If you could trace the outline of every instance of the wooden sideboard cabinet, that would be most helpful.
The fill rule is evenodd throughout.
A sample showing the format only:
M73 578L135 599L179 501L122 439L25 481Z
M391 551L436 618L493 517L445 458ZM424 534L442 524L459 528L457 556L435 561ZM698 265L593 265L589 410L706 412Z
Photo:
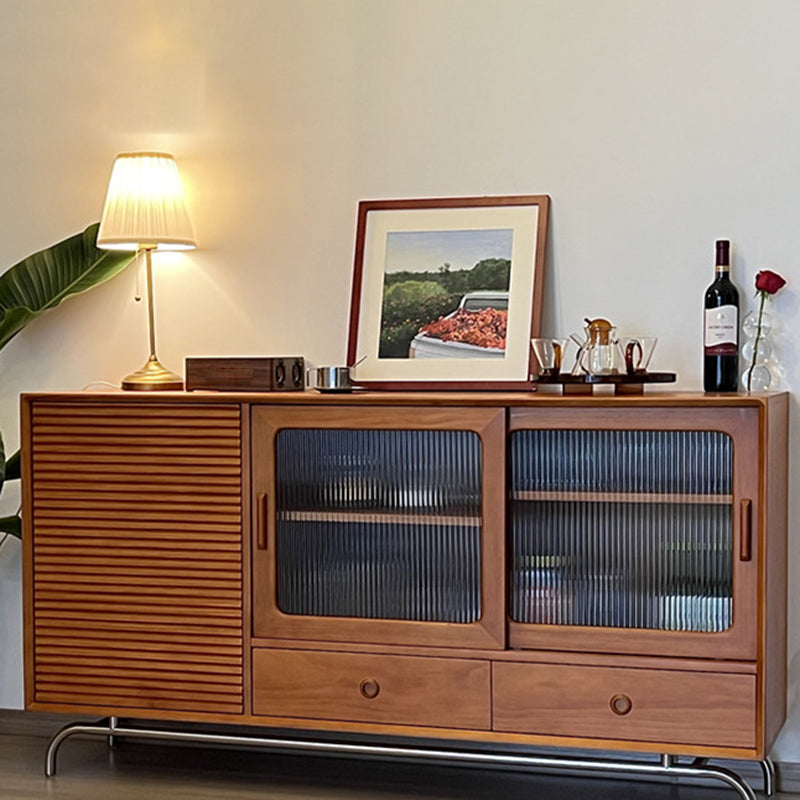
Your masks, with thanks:
M788 395L710 395L683 393L582 397L521 393L360 393L338 395L294 394L30 394L22 398L26 702L29 709L345 734L366 734L491 745L537 745L764 760L785 719Z

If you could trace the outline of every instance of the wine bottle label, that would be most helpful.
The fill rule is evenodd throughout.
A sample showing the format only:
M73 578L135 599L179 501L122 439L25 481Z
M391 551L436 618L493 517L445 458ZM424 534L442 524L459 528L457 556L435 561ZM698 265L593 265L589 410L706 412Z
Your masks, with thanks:
M711 356L732 355L738 355L738 308L734 305L727 305L705 310L705 355Z

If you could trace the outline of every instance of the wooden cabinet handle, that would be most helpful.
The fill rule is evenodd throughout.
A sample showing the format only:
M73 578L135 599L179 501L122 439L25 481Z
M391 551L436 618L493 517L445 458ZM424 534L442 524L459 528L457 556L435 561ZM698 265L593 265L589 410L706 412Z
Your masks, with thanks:
M626 716L632 709L633 704L630 697L624 694L616 694L609 700L609 705L613 713L619 716Z
M256 541L256 545L259 550L267 550L267 519L268 499L267 494L262 492L257 495L256 522L256 532L257 536Z
M373 699L378 696L380 690L380 686L377 680L371 678L367 678L362 680L359 686L359 691L362 696L367 699Z
M742 499L740 503L740 561L750 561L752 557L752 503L750 499Z

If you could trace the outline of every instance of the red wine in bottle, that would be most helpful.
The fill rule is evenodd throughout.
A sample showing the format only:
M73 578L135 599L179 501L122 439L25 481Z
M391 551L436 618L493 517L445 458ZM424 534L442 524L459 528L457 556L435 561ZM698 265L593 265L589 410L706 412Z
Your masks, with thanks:
M716 243L716 256L715 279L705 293L704 372L704 390L708 392L732 392L738 389L739 359L739 292L730 279L730 241L719 239Z

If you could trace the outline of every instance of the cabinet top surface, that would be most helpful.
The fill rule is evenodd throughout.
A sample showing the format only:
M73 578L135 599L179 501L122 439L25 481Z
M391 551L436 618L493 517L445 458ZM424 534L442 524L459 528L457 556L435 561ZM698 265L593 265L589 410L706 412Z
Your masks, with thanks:
M695 391L655 391L642 394L617 396L612 394L580 395L564 395L548 392L508 391L504 392L488 391L368 391L356 390L350 393L321 393L315 390L283 392L221 392L217 391L169 392L126 392L117 390L104 392L52 392L24 393L22 397L24 401L145 404L156 403L236 403L278 405L390 406L395 405L417 406L528 407L608 407L689 406L720 407L765 406L774 401L787 398L787 393L762 393L756 394L738 393L714 394Z

